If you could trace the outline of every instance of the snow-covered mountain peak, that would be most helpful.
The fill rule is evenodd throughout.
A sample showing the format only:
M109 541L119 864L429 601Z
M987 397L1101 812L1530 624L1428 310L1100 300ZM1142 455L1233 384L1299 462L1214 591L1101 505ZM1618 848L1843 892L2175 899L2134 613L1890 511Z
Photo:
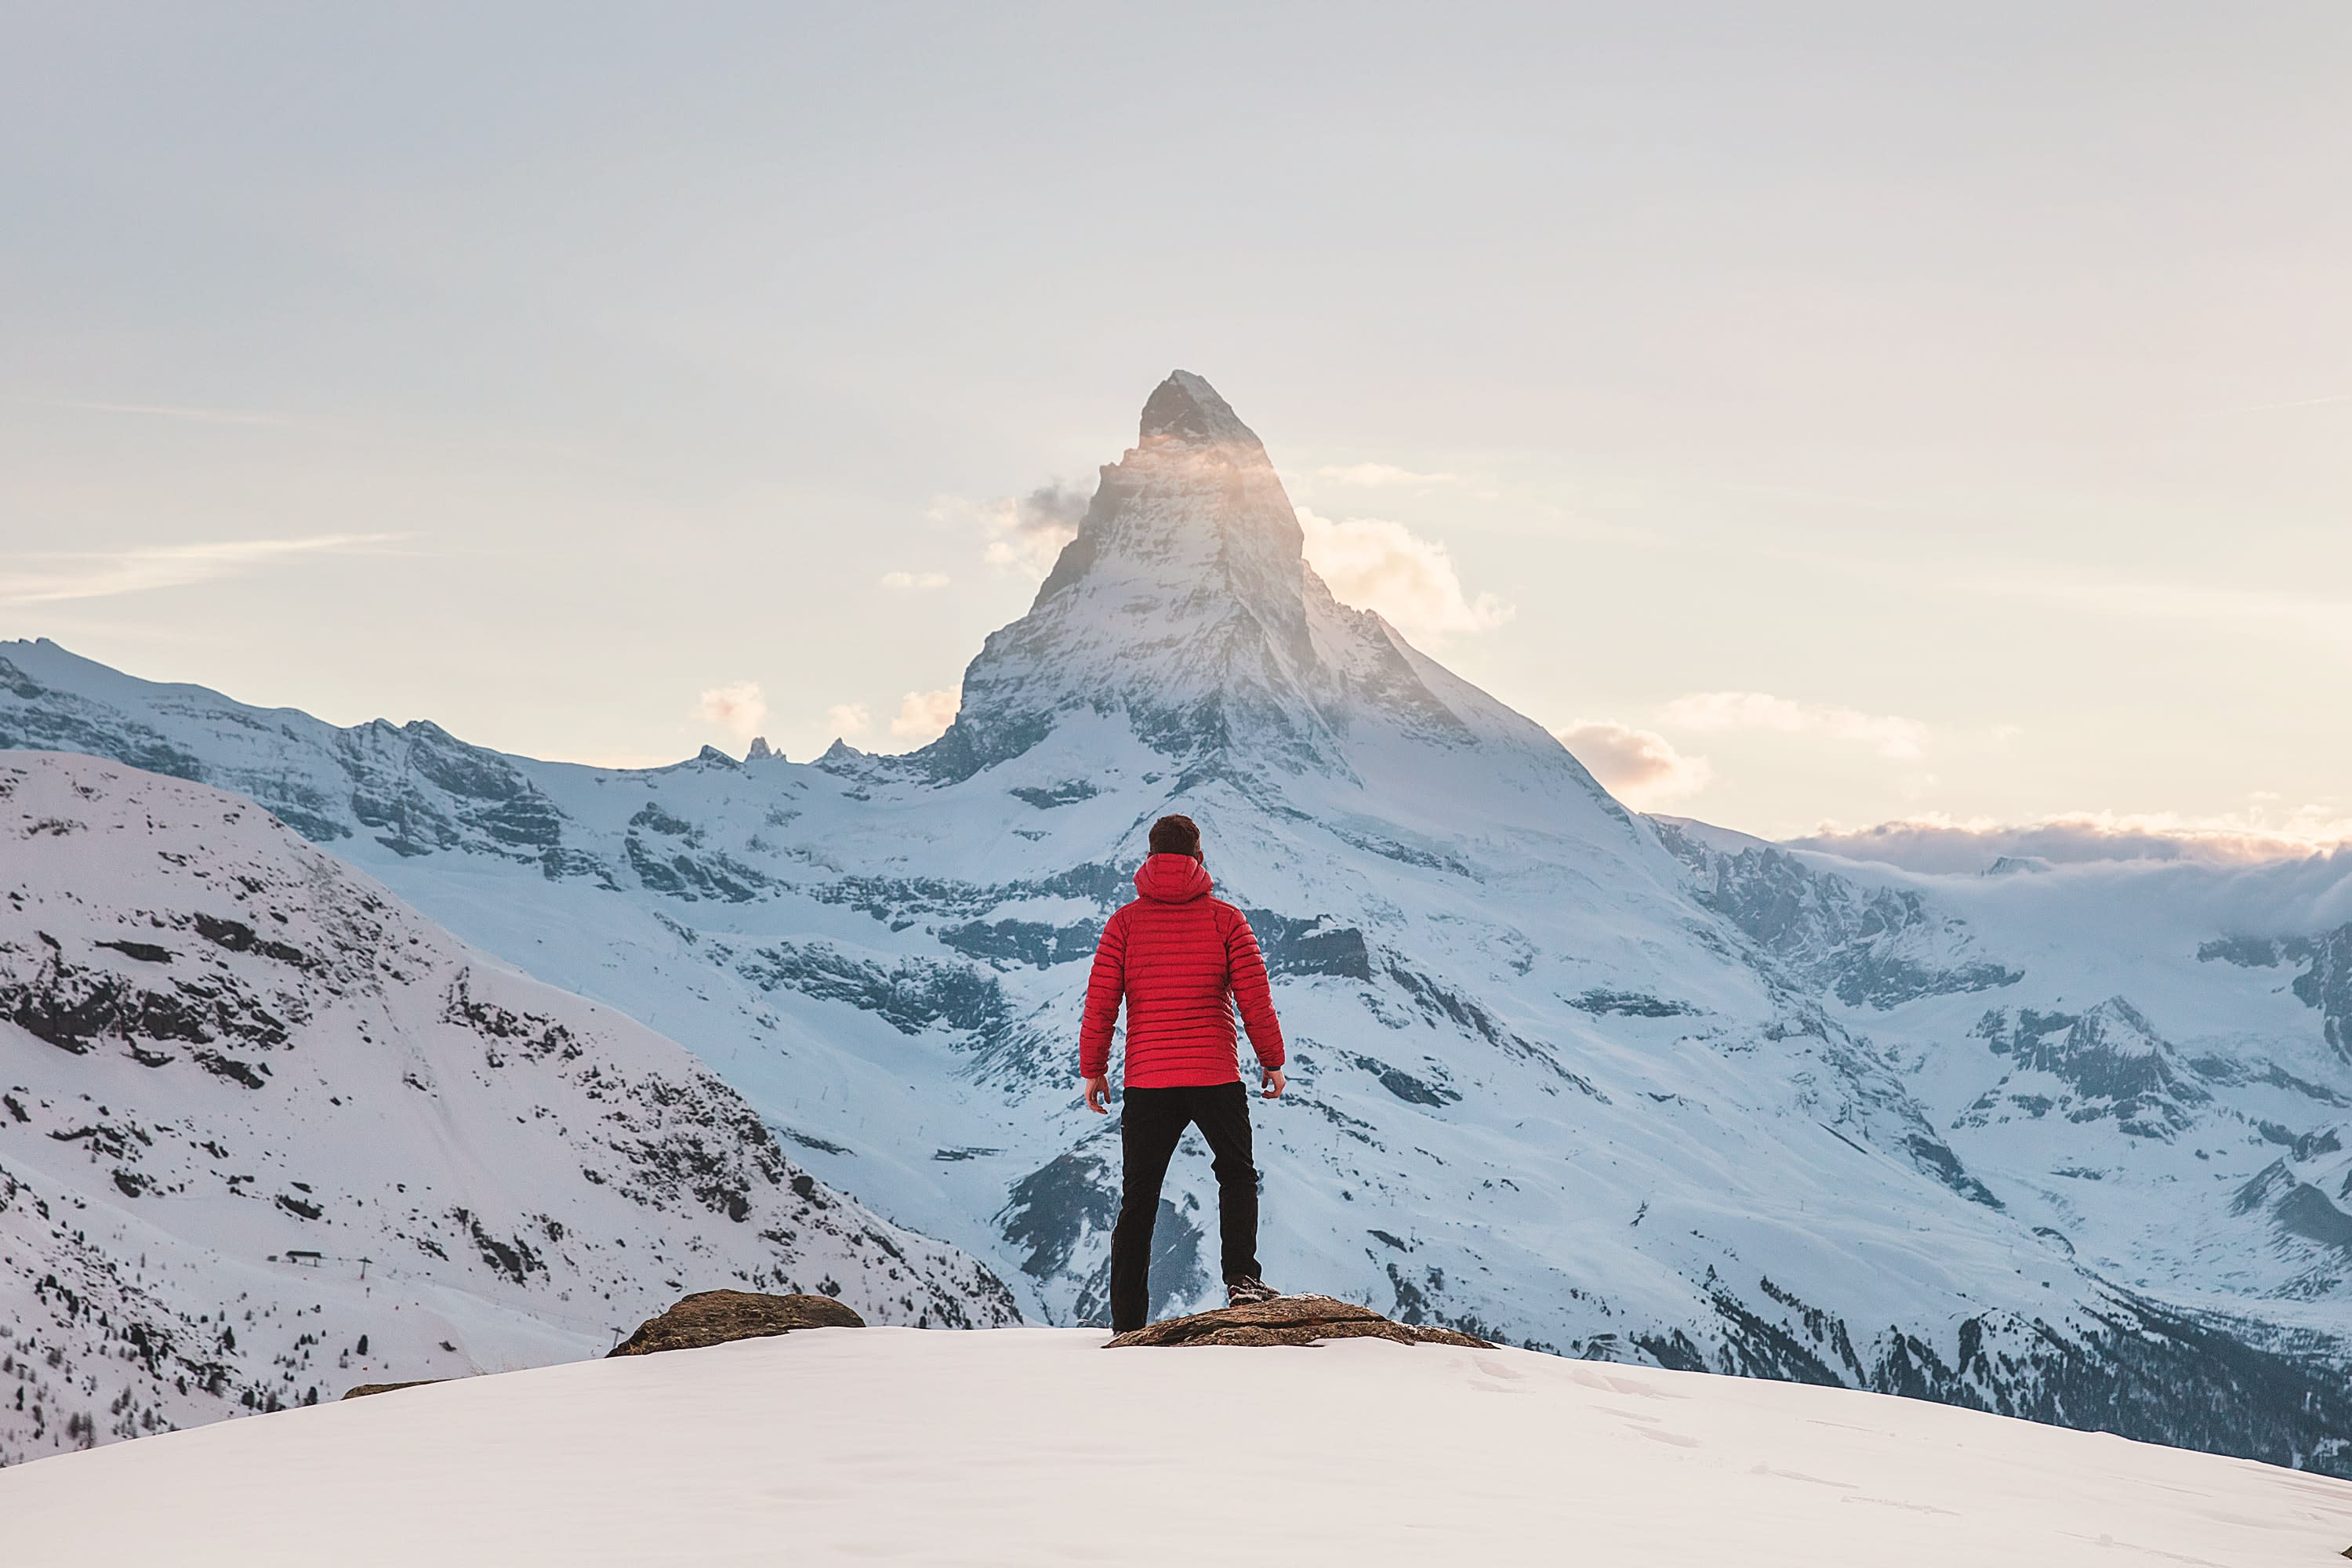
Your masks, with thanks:
M1142 410L1138 446L1101 470L1101 484L1075 537L1039 591L1032 614L1081 584L1126 591L1138 587L1179 594L1210 590L1218 598L1235 602L1273 627L1295 633L1300 617L1305 538L1263 443L1204 379L1179 370L1155 388Z
M1191 446L1228 445L1263 454L1262 443L1228 404L1203 377L1176 369L1155 389L1144 405L1139 425L1139 444L1146 447L1170 444Z
M1096 496L1024 617L992 635L966 671L958 721L914 765L930 780L957 781L1032 752L1084 713L1113 721L1185 778L1312 774L1360 782L1364 752L1397 741L1458 751L1481 743L1481 777L1509 774L1519 789L1579 798L1622 818L1581 770L1541 728L1428 661L1377 615L1341 605L1305 560L1303 529L1261 440L1202 377L1178 370L1153 390L1142 411L1139 445L1103 469ZM1090 725L1073 767L1099 763L1104 739Z

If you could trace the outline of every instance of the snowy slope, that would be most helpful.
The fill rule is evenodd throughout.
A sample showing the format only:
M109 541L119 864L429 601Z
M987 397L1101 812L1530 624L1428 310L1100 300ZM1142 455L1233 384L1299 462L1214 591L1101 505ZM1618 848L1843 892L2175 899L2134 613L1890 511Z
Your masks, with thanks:
M462 945L241 798L79 756L0 752L0 1462L338 1394L357 1383L446 1376L593 1354L685 1290L719 1285L829 1290L878 1321L964 1325L1011 1321L1011 1298L971 1259L887 1224L794 1168L751 1110L677 1047L618 1014L549 989Z
M1868 1394L1571 1362L1515 1351L1475 1352L1360 1341L1309 1348L1103 1352L1100 1334L1065 1329L949 1334L873 1329L816 1331L695 1351L511 1373L231 1424L0 1473L0 1508L12 1564L404 1564L924 1563L1562 1563L1824 1568L1978 1568L1993 1562L2052 1568L2317 1568L2352 1542L2352 1483Z
M2000 1007L2063 994L2077 1016L2129 986L2077 989L2142 913L2069 907L2033 950L1930 890L1625 812L1543 729L1450 675L1373 616L1338 605L1301 558L1299 529L1265 449L1206 384L1181 372L1164 383L1028 615L992 636L965 675L963 711L940 742L903 758L835 748L813 764L718 754L642 773L541 763L473 748L429 724L335 727L103 669L44 642L0 647L0 742L95 752L247 794L478 946L683 1041L757 1107L820 1178L988 1263L1047 1321L1098 1318L1118 1163L1116 1127L1076 1111L1070 1080L1084 962L1160 812L1185 809L1207 829L1211 870L1259 929L1295 1048L1290 1098L1258 1113L1274 1279L1565 1353L1853 1384L2293 1462L2352 1468L2340 1330L2263 1286L2276 1229L2264 1219L2218 1234L2252 1289L2201 1259L2077 1240L2033 1192L2053 1184L2050 1151L1965 1121L2018 1057L1966 1035ZM1157 1307L1191 1305L1213 1289L1207 1163L1195 1149L1178 1160L1153 1270ZM2264 1202L2323 1229L2316 1146ZM2286 975L2193 954L2165 957L2243 994ZM2082 1098L2041 1121L2049 1138L2111 1139L2137 1113L2075 1121ZM2029 1046L2035 1071L2085 1078L2090 1042ZM2169 1187L2116 1182L2145 1234L2168 1219ZM2300 1080L2352 1103L2352 1064L2308 1063ZM2261 1028L2307 1029L2315 1010L2274 999ZM2021 900L2053 879L2000 879Z
M1818 974L1843 1020L1879 1040L1956 1152L1995 1183L2009 1207L2107 1276L2175 1296L2337 1332L2352 1287L2352 1002L2345 979L2352 940L2352 854L2257 867L2115 862L2047 868L2034 875L1937 876L1753 847L1725 855L1684 844L1719 908L1790 952L1796 967ZM1910 955L1938 967L1986 966L2005 977L1984 993L1926 993L1903 983ZM1891 913L1867 931L1811 916L1813 906Z

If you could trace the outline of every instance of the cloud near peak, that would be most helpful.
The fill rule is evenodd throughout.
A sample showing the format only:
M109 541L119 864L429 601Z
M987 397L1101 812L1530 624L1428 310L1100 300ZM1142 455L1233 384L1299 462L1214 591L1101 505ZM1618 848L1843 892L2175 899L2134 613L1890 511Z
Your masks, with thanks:
M934 523L976 529L983 540L983 559L995 569L1042 577L1050 572L1062 549L1075 537L1091 500L1089 491L1051 480L1022 495L979 500L954 495L936 496L927 514ZM931 586L919 576L903 584L892 579L914 574L891 574L884 581L891 586Z
M758 682L741 681L727 686L701 691L696 712L704 721L720 725L743 742L757 734L769 709Z
M951 724L961 708L961 689L953 688L904 694L898 714L890 723L891 735L923 744L936 739Z
M1307 562L1341 602L1376 612L1412 641L1441 644L1452 637L1486 631L1510 620L1516 608L1489 592L1472 596L1465 591L1449 550L1443 542L1423 538L1398 522L1360 517L1334 521L1301 506L1297 509Z
M1612 721L1581 719L1553 733L1612 794L1638 810L1654 810L1697 794L1710 782L1713 771L1706 757L1685 755L1661 734Z

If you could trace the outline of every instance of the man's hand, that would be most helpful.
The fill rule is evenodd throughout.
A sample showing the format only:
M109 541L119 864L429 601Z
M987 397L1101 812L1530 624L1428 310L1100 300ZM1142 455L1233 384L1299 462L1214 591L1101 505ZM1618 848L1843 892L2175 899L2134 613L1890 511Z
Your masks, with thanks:
M1265 1070L1263 1079L1263 1099L1271 1100L1280 1098L1287 1085L1284 1073L1279 1068Z
M1098 1114L1108 1114L1108 1088L1107 1075L1082 1078L1081 1081L1086 1103L1088 1109Z

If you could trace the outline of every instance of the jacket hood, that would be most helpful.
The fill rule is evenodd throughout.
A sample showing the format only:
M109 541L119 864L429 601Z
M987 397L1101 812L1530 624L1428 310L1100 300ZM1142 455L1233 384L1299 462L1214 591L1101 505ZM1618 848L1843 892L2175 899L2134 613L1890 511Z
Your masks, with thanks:
M1202 865L1185 854L1152 854L1144 862L1134 875L1134 884L1139 896L1163 902L1185 902L1208 894L1215 884Z

